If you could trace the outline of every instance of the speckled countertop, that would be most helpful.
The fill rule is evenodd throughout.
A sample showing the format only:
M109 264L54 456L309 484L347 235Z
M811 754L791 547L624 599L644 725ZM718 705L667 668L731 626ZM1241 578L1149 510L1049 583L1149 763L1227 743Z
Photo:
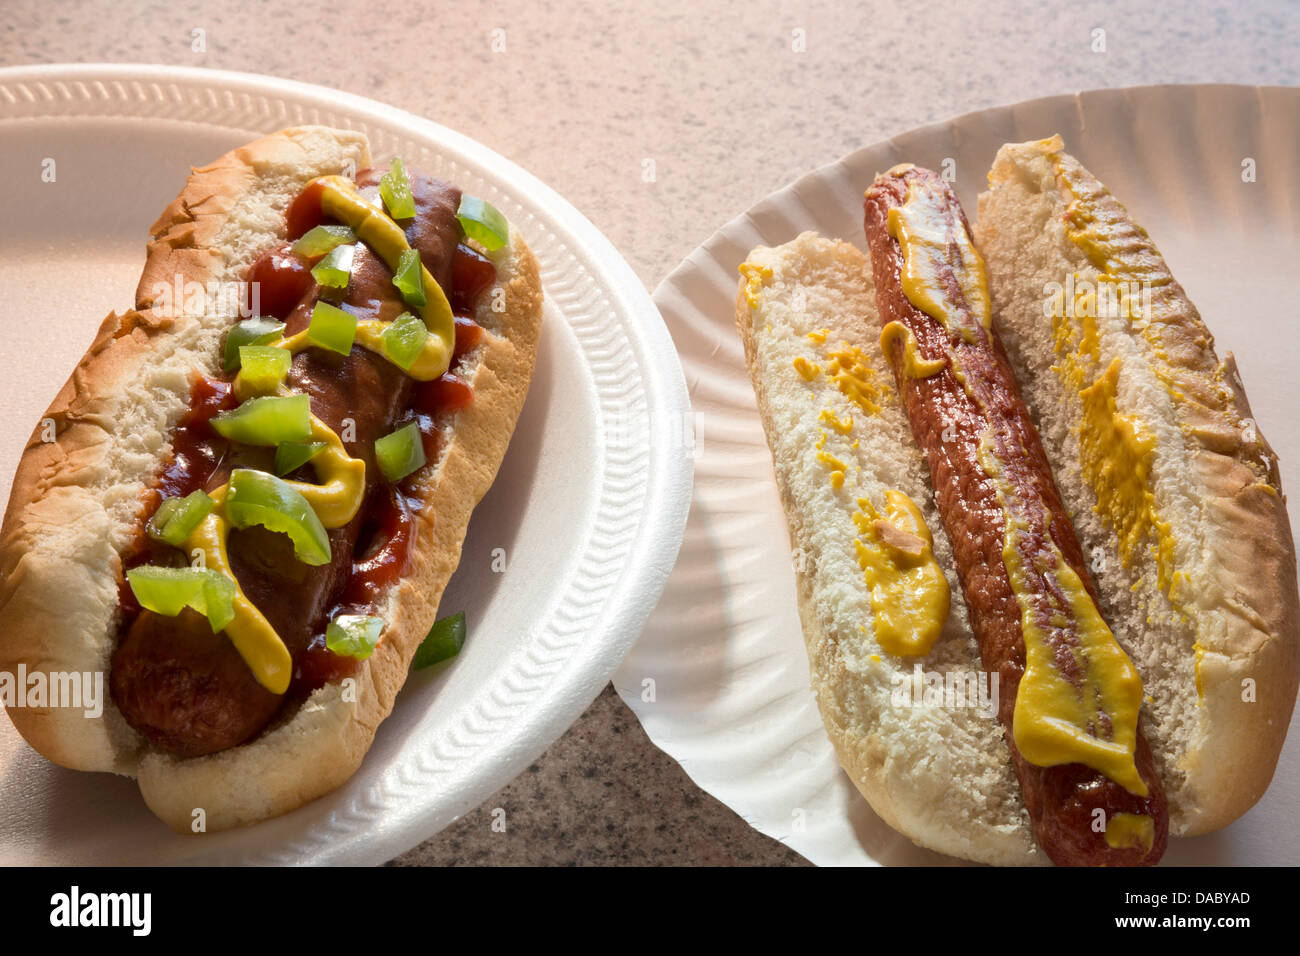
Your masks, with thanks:
M143 62L259 72L321 84L385 101L457 129L516 161L557 189L608 235L650 289L721 224L801 174L862 146L970 110L1082 89L1171 82L1300 84L1300 5L1291 2L1063 3L1025 2L713 2L709 0L598 0L584 3L471 0L369 4L96 0L5 0L0 28L0 66L65 62ZM608 686L571 729L521 776L445 831L397 859L397 864L798 864L802 858L758 833L691 783L678 766L649 742L631 713ZM506 833L492 832L492 810L506 807L510 822ZM643 160L655 159L655 183L642 181ZM191 49L194 30L204 30L205 52ZM1094 50L1097 29L1105 30L1105 52Z

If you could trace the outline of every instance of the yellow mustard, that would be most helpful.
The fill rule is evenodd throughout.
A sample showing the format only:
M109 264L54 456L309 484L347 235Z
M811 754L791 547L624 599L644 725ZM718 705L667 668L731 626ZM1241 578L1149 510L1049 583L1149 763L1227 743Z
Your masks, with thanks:
M401 227L380 209L363 199L350 181L342 177L332 176L316 180L323 184L322 205L324 212L346 225L382 259L392 272L397 272L402 254L411 248ZM407 373L419 381L430 381L443 375L449 367L455 344L455 321L453 312L444 292L422 263L421 271L428 304L417 309L429 332L421 351ZM389 324L375 320L358 322L355 343L383 355L382 334ZM283 343L291 352L307 346L306 330Z
M910 180L904 205L890 208L887 219L888 234L899 241L904 261L901 277L904 294L913 305L938 321L951 333L960 335L967 341L977 341L972 321L987 331L991 328L991 311L984 263L964 227L948 214L933 182ZM946 278L955 280L960 296L954 297Z
M764 282L772 276L772 270L768 267L748 262L744 262L740 265L738 270L746 280L744 293L750 308L756 308L759 303L759 296Z
M1164 317L1160 292L1174 280L1150 235L1128 217L1124 209L1100 183L1090 178L1079 164L1067 161L1059 135L1040 142L1039 147L1052 164L1058 180L1071 195L1065 216L1067 236L1081 249L1101 275L1101 282L1117 282L1121 289L1145 288L1153 310L1134 325L1153 350L1152 370L1176 404L1187 400L1179 385L1180 373L1173 367L1162 340L1161 322ZM1169 524L1158 519L1153 496L1145 487L1142 495L1114 496L1106 469L1090 468L1089 451L1081 444L1084 473L1098 495L1099 511L1117 533L1127 549L1122 555L1127 567L1140 542L1153 540L1159 587L1176 605L1182 602L1178 592L1184 576L1175 569L1174 541ZM1240 432L1241 417L1233 412L1234 398L1223 382L1221 366L1213 371L1219 407L1225 428ZM1070 356L1057 347L1067 379L1083 394L1086 385ZM1098 392L1114 391L1107 379L1115 370L1113 364L1091 387L1093 404L1099 402ZM1135 465L1143 470L1143 482L1148 481L1155 441ZM1197 688L1201 694L1201 661L1198 655L1195 665ZM1102 414L1099 410L1096 419L1089 417L1089 426L1095 429ZM1133 309L1127 305L1120 313L1133 320ZM1123 425L1115 425L1109 432L1122 431ZM1259 486L1270 487L1265 480Z
M1005 477L988 433L981 439L980 458L984 472L992 479L1006 519L1002 554L1010 585L1020 607L1026 666L1018 688L1013 717L1013 738L1025 759L1038 767L1081 762L1137 795L1146 796L1149 790L1137 770L1135 756L1137 727L1142 697L1142 678L1111 632L1083 583L1053 541L1047 537L1049 561L1038 558L1028 567L1024 558L1028 525L1022 508L1044 509L1041 499L1020 502ZM1071 651L1080 681L1076 684L1060 670L1051 631L1070 630L1076 639ZM1031 574L1051 580L1052 586L1029 589ZM1032 594L1052 607L1035 605Z
M819 450L817 456L818 461L829 468L842 473L847 467L843 462L823 450Z
M184 546L188 553L198 549L203 553L205 566L229 578L235 586L233 605L234 617L224 630L259 683L274 693L282 694L287 690L292 673L292 659L282 640L266 618L244 594L229 564L227 542L231 528L225 508L229 485L224 484L208 494L214 501L213 509L188 537ZM341 527L352 520L363 502L365 487L365 462L348 455L338 435L313 414L311 441L327 443L311 462L322 481L318 484L295 481L285 482L305 497L326 529Z
M1129 218L1121 205L1101 202L1111 195L1099 182L1089 182L1084 177L1082 167L1072 166L1064 161L1063 143L1058 135L1039 143L1052 163L1059 180L1071 194L1072 200L1066 211L1066 224L1068 237L1083 250L1098 271L1115 279L1134 280L1155 287L1170 284L1172 278L1149 234Z
M793 361L793 366L800 375L806 381L812 381L821 372L818 366L811 363L803 356L798 356Z
M1117 357L1094 383L1079 392L1083 409L1083 424L1079 431L1081 471L1098 497L1095 509L1117 534L1122 562L1127 568L1142 544L1150 536L1157 541L1157 566L1160 588L1169 591L1174 558L1174 543L1169 525L1158 517L1149 481L1156 440L1137 419L1119 414L1116 404L1117 385L1122 363Z
M829 468L842 472L846 470L847 466L841 461L825 451L824 448L827 437L827 433L823 430L819 429L820 437L815 447L817 451L817 460L821 463Z
M827 373L841 393L869 415L878 413L887 393L886 387L882 387L866 358L858 348L847 343L842 343L839 347L828 351L829 363Z
M835 412L828 408L822 410L819 416L819 421L826 423L832 428L841 434L847 435L851 432L853 425L853 418L850 416L845 419L840 419Z
M1080 687L1070 682L1057 668L1055 647L1035 618L1034 610L1024 593L1024 567L1018 563L1018 533L1008 532L1003 551L1021 607L1027 664L1018 689L1013 726L1016 745L1029 762L1042 767L1077 762L1091 767L1133 793L1145 797L1149 791L1139 775L1135 760L1136 735L1143 686L1138 672L1105 623L1079 577L1054 547L1056 585L1066 595L1078 645L1073 654L1084 678ZM1109 734L1098 723L1103 714L1110 719Z
M875 624L875 637L885 651L898 656L918 656L928 654L941 632L950 610L950 593L948 584L933 554L933 539L919 507L902 491L888 489L885 493L885 514L878 512L867 498L858 499L859 511L852 516L862 537L855 539L856 554L868 587Z
M1100 355L1100 341L1095 308L1089 306L1087 286L1080 283L1075 273L1076 292L1072 312L1078 321L1077 326L1067 316L1064 306L1064 294L1053 311L1053 348L1058 357L1068 360L1069 364L1059 369L1063 374L1068 372L1076 388L1082 387L1087 367L1098 362Z
M1142 814L1118 813L1113 815L1106 821L1105 840L1112 849L1124 849L1135 848L1141 850L1143 854L1149 852L1154 844L1155 828L1153 818Z
M1173 598L1175 542L1169 524L1159 518L1150 484L1156 440L1137 418L1119 415L1115 399L1122 363L1117 358L1104 370L1099 369L1100 347L1096 316L1095 292L1075 276L1076 287L1081 290L1073 306L1074 322L1064 314L1054 315L1054 347L1058 360L1055 368L1064 381L1080 394L1085 424L1080 429L1080 463L1083 476L1097 496L1097 512L1119 538L1121 562L1127 568L1148 541L1154 550L1159 588ZM1097 286L1115 285L1123 317L1134 318L1133 305L1124 297L1132 282L1158 288L1172 279L1147 233L1123 215L1122 207L1100 201L1109 195L1101 185L1085 181L1081 169L1065 164L1059 136L1042 141L1058 176L1072 196L1066 215L1067 236L1083 250L1100 274ZM1154 326L1148 321L1142 330L1162 363L1165 357ZM1170 378L1156 369L1161 382L1176 396Z
M235 582L233 602L234 617L225 627L224 631L259 683L273 693L282 694L287 691L292 675L292 658L283 642L265 617L242 592L230 566L227 551L227 540L230 527L223 511L229 485L223 485L209 494L216 506L186 539L185 548L189 554L197 549L202 552L206 568L217 572Z
M880 348L886 356L890 355L895 343L902 340L901 352L905 373L909 378L920 379L927 378L943 370L948 362L943 359L925 359L920 356L918 343L912 331L899 321L890 321L882 330L880 337Z
M319 419L311 415L311 442L324 442L325 446L312 460L313 468L321 480L320 484L295 481L285 482L306 498L325 528L343 527L354 518L363 501L365 485L365 461L348 456L339 436Z
M1203 660L1205 652L1204 648L1198 641L1193 644L1195 659L1195 684L1198 696L1198 704L1203 706L1204 698L1204 693L1202 675Z

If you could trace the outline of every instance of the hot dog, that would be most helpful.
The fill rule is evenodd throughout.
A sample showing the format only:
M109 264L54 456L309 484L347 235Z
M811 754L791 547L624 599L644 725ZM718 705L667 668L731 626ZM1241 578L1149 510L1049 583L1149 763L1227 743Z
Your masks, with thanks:
M951 189L935 173L904 165L879 176L865 195L865 237L871 254L808 233L778 249L756 248L743 266L736 314L795 549L800 612L819 708L842 765L882 819L922 846L970 859L1001 864L1148 865L1159 860L1168 837L1205 832L1243 814L1268 785L1297 690L1297 655L1296 594L1295 558L1274 457L1254 427L1233 366L1215 357L1211 339L1146 235L1056 141L1003 147L973 235ZM1094 261L1120 281L1125 266L1158 283L1148 322L1164 331L1167 404L1153 408L1115 384L1120 354L1137 352L1147 326L1117 317L1101 327L1052 314L1051 284L1078 279ZM1195 420L1221 455L1198 476L1208 502L1230 490L1233 528L1250 543L1223 542L1215 556L1177 542L1195 522L1164 478L1183 454L1178 422ZM1260 742L1245 758L1226 752L1245 722ZM1269 690L1228 708L1247 673ZM1187 584L1217 578L1195 616ZM1235 560L1248 547L1265 558L1254 575Z
M9 710L16 727L42 754L69 767L136 775L148 805L172 828L216 830L280 814L333 789L354 772L394 700L459 555L470 512L493 480L526 394L536 354L542 299L536 264L524 240L489 205L464 201L460 189L400 164L373 169L364 136L305 126L267 136L199 169L156 225L133 311L110 317L27 446L17 474L0 538L0 666L9 672L105 672L111 699L100 722L55 706Z

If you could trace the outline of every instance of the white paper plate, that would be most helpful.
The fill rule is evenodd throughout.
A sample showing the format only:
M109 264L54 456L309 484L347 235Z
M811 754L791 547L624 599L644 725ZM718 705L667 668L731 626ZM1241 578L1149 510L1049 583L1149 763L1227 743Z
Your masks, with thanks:
M1293 492L1300 480L1300 432L1294 420L1300 345L1294 301L1294 279L1300 256L1300 89L1187 86L1104 91L1049 98L968 115L865 148L776 192L721 229L661 284L654 294L682 357L698 425L695 497L683 548L659 607L614 682L655 743L679 761L693 780L753 824L819 864L956 862L913 846L878 819L839 768L812 697L798 616L786 525L732 314L739 264L754 245L777 245L810 228L863 245L862 194L876 173L904 160L936 168L955 161L957 190L970 218L996 149L1003 143L1062 133L1068 149L1103 180L1149 230L1216 336L1219 351L1235 351L1261 428L1278 452ZM1168 863L1257 864L1300 862L1300 831L1294 826L1294 808L1300 801L1300 732L1293 731L1269 793L1247 816L1218 834L1170 843ZM1253 158L1258 180L1242 182L1242 162Z
M300 123L320 123L367 132L376 158L396 154L497 204L527 238L539 259L548 305L535 381L499 478L473 518L461 565L443 599L443 610L466 610L471 629L464 652L446 671L412 676L358 774L336 793L277 820L244 830L198 837L176 837L147 811L132 780L61 770L33 753L5 720L0 722L0 863L381 862L433 834L507 783L566 729L609 679L654 606L677 553L690 497L691 474L682 439L688 408L682 372L660 317L636 276L605 238L567 202L522 169L460 134L379 103L305 84L219 71L117 66L64 66L0 71L0 310L0 376L7 398L0 410L0 487L8 489L23 443L110 309L130 306L150 224L180 189L190 164L200 164L259 134ZM494 548L506 549L507 571L491 572ZM45 158L55 160L56 182L41 181Z

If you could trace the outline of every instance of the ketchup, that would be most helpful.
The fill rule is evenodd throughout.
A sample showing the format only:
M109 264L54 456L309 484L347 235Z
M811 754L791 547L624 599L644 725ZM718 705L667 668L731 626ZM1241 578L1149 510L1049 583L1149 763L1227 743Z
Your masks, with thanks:
M308 692L330 683L335 683L356 673L360 663L356 659L335 653L326 646L326 637L323 630L314 635L306 649L302 651L295 663L294 686ZM339 613L354 613L365 614L369 608L358 608L350 610L338 609L329 616L331 620Z
M184 496L202 487L215 470L225 449L225 441L219 439L209 424L218 413L232 409L238 404L230 383L197 375L192 383L190 407L180 419L172 443L172 460L164 471L156 489L162 498Z
M412 513L421 510L420 502L409 498L403 491L391 486L377 488L367 515L367 524L360 539L368 543L354 560L350 576L342 597L343 603L356 605L373 603L384 588L394 583L409 564L410 548L414 542L415 528Z
M449 372L434 381L420 383L416 388L416 395L414 406L418 411L431 415L441 411L460 411L472 403L473 393L470 385L454 373Z
M474 348L482 341L484 330L471 317L456 315L455 320L455 341L453 362Z
M237 404L231 385L225 382L196 375L192 384L190 406L179 421L172 440L172 457L155 487L145 494L144 512L152 516L163 498L183 497L203 487L219 465L228 445L211 429L210 422L218 413L231 409ZM145 563L168 563L175 553L173 549L154 540L142 525L123 560L124 569ZM128 623L141 610L124 575L119 587L119 602Z
M257 259L250 270L246 306L249 312L284 320L315 284L307 260L293 252L290 243L283 243Z
M491 260L461 242L457 247L452 264L452 287L449 297L455 315L472 315L476 302L483 292L496 280L496 269Z
M290 240L296 240L316 226L324 224L327 219L322 207L323 185L314 181L298 195L288 208L286 215L287 235Z
M359 537L358 551L339 602L326 616L329 621L342 614L373 614L374 605L383 589L396 583L408 567L416 529L412 513L421 510L420 502L410 498L401 490L389 484L375 488L365 507L365 524ZM354 674L359 662L352 658L336 654L327 648L324 633L317 633L297 662L296 683L308 691Z

